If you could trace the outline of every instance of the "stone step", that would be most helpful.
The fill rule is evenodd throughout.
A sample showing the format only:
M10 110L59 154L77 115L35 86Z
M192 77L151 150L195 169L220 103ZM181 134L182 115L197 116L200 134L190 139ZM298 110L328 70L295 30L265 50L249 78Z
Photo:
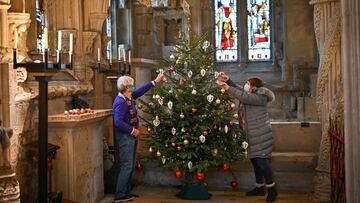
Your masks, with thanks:
M271 161L271 165L274 172L274 178L280 191L312 192L314 185L313 181L315 174L315 170L317 157L317 153L295 152L274 152ZM137 184L156 185L178 185L182 183L180 180L176 179L173 172L163 168L153 161L147 160L143 160L144 168L142 171L138 171L135 177ZM248 189L254 186L255 179L252 167L249 160L245 160L244 163L231 165L232 171L236 178L240 189ZM206 172L206 181L209 187L214 188L224 188L222 189L230 188L230 183L234 177L230 172L224 172L222 168L217 169L212 169Z
M310 123L309 127L301 127L301 121L272 121L271 123L273 131L273 140L274 138L273 147L273 151L280 152L308 152L317 153L319 150L321 138L321 129L320 122L314 121L308 123Z

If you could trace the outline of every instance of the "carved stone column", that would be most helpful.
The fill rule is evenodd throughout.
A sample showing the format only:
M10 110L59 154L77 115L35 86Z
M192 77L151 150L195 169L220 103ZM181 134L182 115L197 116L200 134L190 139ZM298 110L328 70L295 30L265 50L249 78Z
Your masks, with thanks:
M330 181L330 146L328 130L329 128L329 118L341 117L342 119L343 112L341 111L343 103L342 80L342 74L340 69L341 65L341 52L340 48L341 28L341 23L340 2L337 0L311 0L310 4L314 5L314 23L316 39L320 57L320 62L318 71L317 92L317 102L319 117L322 127L322 137L320 147L319 157L317 170L317 174L315 178L315 197L321 201L330 201L331 186Z
M350 203L360 202L360 186L359 182L360 178L360 156L359 152L360 140L359 138L360 134L360 109L359 105L360 101L360 93L359 91L360 83L359 79L360 75L359 69L360 65L360 34L359 30L360 26L360 21L359 17L360 13L360 5L358 0L342 0L341 2L343 22L342 27L342 65L344 73L345 121L345 153L346 197L346 201Z

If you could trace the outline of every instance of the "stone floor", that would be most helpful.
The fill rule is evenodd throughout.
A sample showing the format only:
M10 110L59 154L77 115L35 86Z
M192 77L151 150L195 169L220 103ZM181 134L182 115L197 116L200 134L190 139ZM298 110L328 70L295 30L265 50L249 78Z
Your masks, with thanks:
M259 203L266 202L264 197L245 197L244 192L226 191L209 191L214 196L209 200L196 201L184 200L179 199L175 195L178 190L172 187L150 187L140 186L135 188L134 188L133 192L140 195L140 197L133 200L132 202L137 203L186 203L195 202L218 203L238 202L245 203ZM278 197L278 201L275 203L316 203L312 199L312 195L305 193L290 193L280 193ZM113 203L113 195L106 195L105 199L99 203Z

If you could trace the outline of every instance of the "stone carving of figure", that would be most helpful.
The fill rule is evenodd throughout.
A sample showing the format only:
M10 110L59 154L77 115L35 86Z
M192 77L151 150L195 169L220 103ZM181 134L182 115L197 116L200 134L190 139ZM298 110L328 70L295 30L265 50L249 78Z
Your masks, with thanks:
M13 133L12 129L5 128L2 126L2 122L0 119L0 145L2 149L1 153L0 154L0 171L5 170L11 170L10 159L10 137L11 137Z

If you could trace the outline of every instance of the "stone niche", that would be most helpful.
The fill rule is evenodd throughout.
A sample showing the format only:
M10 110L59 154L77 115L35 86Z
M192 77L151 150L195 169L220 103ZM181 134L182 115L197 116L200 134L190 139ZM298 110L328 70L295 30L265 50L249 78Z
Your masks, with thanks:
M49 116L49 143L57 145L61 148L56 153L56 158L53 162L53 171L52 179L53 191L59 191L63 192L63 198L77 202L82 202L95 203L104 198L104 183L103 160L103 125L106 119L112 115L112 110L95 110L95 112L78 115L68 115L60 114Z

